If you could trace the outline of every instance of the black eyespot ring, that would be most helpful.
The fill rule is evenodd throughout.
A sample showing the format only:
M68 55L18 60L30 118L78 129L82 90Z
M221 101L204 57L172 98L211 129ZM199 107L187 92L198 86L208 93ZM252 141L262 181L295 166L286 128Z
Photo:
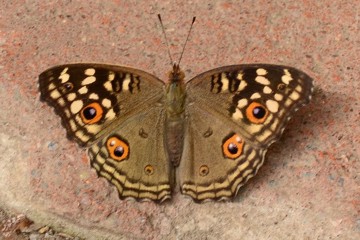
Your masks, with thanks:
M258 119L262 119L266 114L266 111L262 106L258 106L254 108L252 112L253 112L253 116Z
M238 148L236 144L234 143L229 143L228 148L229 153L233 154L233 155L237 153L239 149Z
M118 146L114 149L113 153L116 157L120 157L119 158L123 156L124 152L125 152L123 147L122 146Z
M96 114L96 110L95 108L90 106L91 107L86 107L83 111L83 113L84 117L88 120L90 120L94 118L95 118Z

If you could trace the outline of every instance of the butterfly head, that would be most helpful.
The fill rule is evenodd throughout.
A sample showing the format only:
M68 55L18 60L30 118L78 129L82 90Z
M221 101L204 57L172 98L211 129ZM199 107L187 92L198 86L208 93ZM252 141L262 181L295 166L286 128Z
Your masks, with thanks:
M174 63L173 65L173 69L169 72L168 76L169 78L169 82L172 83L183 83L184 81L185 75L183 71L182 71L177 63Z

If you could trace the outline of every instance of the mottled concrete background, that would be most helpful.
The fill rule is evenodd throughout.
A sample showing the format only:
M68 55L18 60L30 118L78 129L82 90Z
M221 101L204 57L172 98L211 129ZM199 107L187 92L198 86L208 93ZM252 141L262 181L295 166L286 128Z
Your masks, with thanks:
M71 235L89 239L351 239L360 239L360 165L359 161L360 121L359 93L360 87L360 4L358 0L320 1L295 0L259 1L86 1L2 1L0 6L0 205L10 216L22 213L40 225L46 225ZM206 70L225 65L256 62L289 65L303 70L315 79L316 90L311 104L297 112L280 141L273 145L267 155L267 161L256 176L243 188L234 202L197 204L176 192L172 201L162 205L120 201L115 190L103 179L98 179L94 170L90 169L85 152L66 139L65 132L53 110L38 99L37 77L40 72L54 65L73 62L99 62L114 63L138 67L165 79L170 65L156 13L162 14L174 59L178 58L192 18L197 17L181 66L185 71L188 79Z

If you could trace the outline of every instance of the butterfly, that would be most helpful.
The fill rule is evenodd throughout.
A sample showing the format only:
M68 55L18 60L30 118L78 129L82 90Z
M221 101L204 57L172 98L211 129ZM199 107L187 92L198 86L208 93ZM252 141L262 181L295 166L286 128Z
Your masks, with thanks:
M105 178L115 186L121 200L130 198L140 201L147 200L159 202L169 199L175 186L180 186L181 193L191 197L196 202L231 199L236 196L239 188L255 175L263 164L266 152L270 145L279 139L288 121L296 110L310 101L313 88L312 78L300 70L286 66L263 64L250 64L223 66L200 74L185 83L185 75L177 63L173 64L166 84L154 75L138 69L123 66L89 63L59 65L51 68L39 74L40 99L54 108L56 113L60 116L68 138L87 148L91 166L95 169L98 175Z

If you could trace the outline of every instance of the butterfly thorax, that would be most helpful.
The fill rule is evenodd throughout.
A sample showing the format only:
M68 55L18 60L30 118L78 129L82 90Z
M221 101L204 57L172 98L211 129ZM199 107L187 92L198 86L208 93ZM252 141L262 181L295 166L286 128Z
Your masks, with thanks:
M183 148L184 124L185 115L184 112L185 98L186 98L184 78L185 77L184 73L180 70L179 65L175 64L174 63L172 71L169 72L169 80L166 87L166 119L165 126L166 130L165 143L168 147L168 156L174 166L178 166L180 161Z
M182 72L177 64L173 64L173 70L169 72L169 79L166 88L166 100L167 114L168 118L173 119L171 120L176 120L181 117L184 111L185 95L184 73Z

